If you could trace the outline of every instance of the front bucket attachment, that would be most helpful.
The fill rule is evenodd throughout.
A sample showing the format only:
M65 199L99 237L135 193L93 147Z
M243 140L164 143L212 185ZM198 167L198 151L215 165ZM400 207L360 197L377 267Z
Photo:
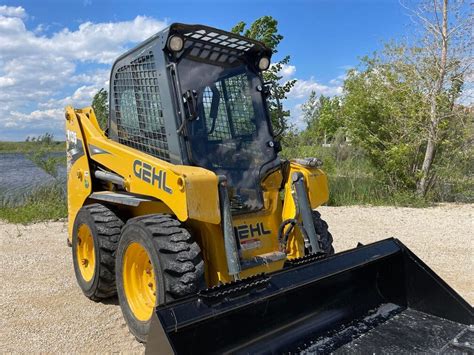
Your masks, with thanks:
M325 259L310 257L292 261L287 268L272 274L259 276L204 291L199 294L170 304L157 307L153 317L147 344L147 353L168 353L191 354L214 353L342 353L408 353L421 352L472 353L474 340L474 309L397 239L388 239L340 253Z

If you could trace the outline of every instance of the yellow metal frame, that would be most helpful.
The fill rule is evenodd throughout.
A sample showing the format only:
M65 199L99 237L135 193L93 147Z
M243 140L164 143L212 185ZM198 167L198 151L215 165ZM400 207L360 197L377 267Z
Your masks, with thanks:
M190 229L201 247L205 261L205 274L209 286L231 281L228 273L220 219L217 176L213 172L199 167L174 165L109 139L104 134L98 124L92 109L88 108L78 110L67 106L66 111L68 151L77 146L78 140L82 142L84 152L83 156L68 157L68 188L69 232L72 236L72 227L78 211L83 205L89 203L89 197L92 192L89 162L92 160L124 178L126 191L155 198L157 202L145 202L136 207L123 206L131 216L165 212L174 215ZM295 217L296 211L291 180L291 173L298 171L302 173L307 186L311 207L315 208L328 200L328 189L326 176L322 170L297 164L292 161L287 178L278 170L268 175L261 183L264 200L264 209L255 213L233 216L233 226L241 231L247 245L253 246L242 251L242 257L246 260L262 254L279 251L278 229L283 220ZM296 228L290 233L286 251L289 259L304 256L304 240L299 230ZM150 165L156 174L166 174L166 186L168 191L144 180L139 169ZM245 270L239 276L246 277L259 273L276 271L283 267L284 259ZM89 145L97 148L94 154L89 154ZM279 192L284 184L283 201Z

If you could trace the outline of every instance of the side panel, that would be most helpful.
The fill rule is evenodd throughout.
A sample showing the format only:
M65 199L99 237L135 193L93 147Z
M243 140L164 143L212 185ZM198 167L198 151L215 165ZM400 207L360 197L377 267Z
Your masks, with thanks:
M72 242L72 231L75 218L78 212L91 192L91 184L90 169L85 145L86 143L83 136L79 121L73 108L69 106L66 109L66 132L67 154L67 184L68 222L68 238Z
M106 138L87 117L81 116L81 124L91 155L91 159L124 179L125 183L125 190L129 192L154 197L163 202L181 221L185 221L189 218L215 224L220 223L220 218L218 198L218 178L214 173L203 168L177 165L172 164Z

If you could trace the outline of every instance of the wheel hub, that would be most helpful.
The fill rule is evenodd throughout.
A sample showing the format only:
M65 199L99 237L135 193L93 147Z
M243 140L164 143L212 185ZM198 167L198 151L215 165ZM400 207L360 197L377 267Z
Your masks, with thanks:
M77 242L76 251L79 269L82 277L87 283L92 279L94 275L95 265L95 257L94 242L92 234L90 228L85 224L81 224L78 229Z
M154 271L148 253L141 244L134 242L129 245L124 253L123 262L123 280L125 295L129 306L134 316L141 321L149 321L156 303L156 285Z

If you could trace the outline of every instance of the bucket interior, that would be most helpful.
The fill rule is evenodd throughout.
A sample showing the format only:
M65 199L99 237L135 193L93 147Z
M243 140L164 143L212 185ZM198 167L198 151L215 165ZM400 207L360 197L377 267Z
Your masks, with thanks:
M214 304L208 304L198 297L191 298L179 304L157 309L157 319L174 351L178 353L279 353L382 352L392 352L442 351L465 333L469 336L474 317L470 306L400 242L390 239L335 255L329 258L295 267L270 275L268 285L264 288L249 294L226 298ZM152 349L159 340L150 332L147 349Z

